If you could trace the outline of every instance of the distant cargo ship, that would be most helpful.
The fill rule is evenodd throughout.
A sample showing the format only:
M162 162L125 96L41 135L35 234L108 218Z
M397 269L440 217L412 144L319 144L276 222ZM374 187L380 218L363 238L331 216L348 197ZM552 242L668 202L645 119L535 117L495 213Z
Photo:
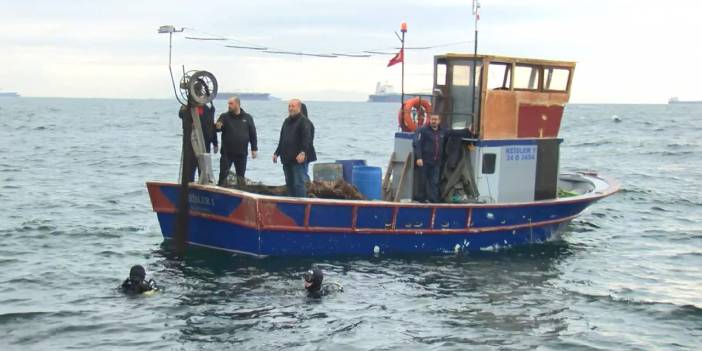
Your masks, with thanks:
M374 94L369 95L368 102L390 102L399 103L401 100L401 94L393 91L393 88L390 84L378 82L376 85L376 89ZM405 100L410 99L414 97L419 96L424 99L431 100L431 94L413 93L405 93Z
M20 97L20 95L16 92L0 92L0 97Z
M265 101L276 100L280 100L279 98L271 96L269 93L261 93L239 92L224 92L217 94L217 99L229 99L230 97L237 96L242 100L261 100Z
M668 102L668 104L702 104L702 100L698 101L684 101L680 100L676 97L671 97Z

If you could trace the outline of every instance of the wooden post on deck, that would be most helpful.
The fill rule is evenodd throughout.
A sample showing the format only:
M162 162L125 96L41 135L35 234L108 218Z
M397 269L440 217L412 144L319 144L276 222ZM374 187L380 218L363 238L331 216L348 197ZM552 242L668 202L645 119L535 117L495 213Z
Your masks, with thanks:
M382 185L383 200L389 201L393 197L392 190L392 185L390 181L392 176L393 166L395 156L395 152L393 152L390 157Z
M393 200L394 202L398 202L399 200L400 193L405 180L405 176L408 171L410 167L409 166L410 162L412 162L413 158L413 153L409 152L407 156L401 172L400 177L395 194L394 193Z
M191 138L193 150L197 161L200 174L198 181L199 184L209 184L214 182L212 173L211 160L208 160L209 154L206 153L206 150L203 131L200 118L198 115L196 106L191 106L191 114L193 121L193 131Z

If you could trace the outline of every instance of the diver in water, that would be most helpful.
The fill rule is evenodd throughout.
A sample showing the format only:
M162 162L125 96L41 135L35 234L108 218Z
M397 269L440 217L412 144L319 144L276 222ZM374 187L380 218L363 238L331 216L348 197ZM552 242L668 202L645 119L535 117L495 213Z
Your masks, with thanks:
M338 292L342 292L343 288L340 284L333 282L327 285L323 285L323 278L324 278L322 270L318 268L313 268L303 274L304 286L308 293L308 297L312 297L317 298L328 295Z
M153 279L147 281L145 280L146 274L145 269L140 265L135 265L131 267L129 277L122 283L121 288L122 291L129 294L136 294L151 293L157 291L158 287Z

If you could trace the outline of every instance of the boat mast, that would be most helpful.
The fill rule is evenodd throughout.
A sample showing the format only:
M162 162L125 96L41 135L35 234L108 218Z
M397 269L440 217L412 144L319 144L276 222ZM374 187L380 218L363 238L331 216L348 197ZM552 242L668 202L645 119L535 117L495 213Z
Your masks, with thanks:
M406 22L402 22L401 25L401 34L402 32L401 38L398 36L401 42L401 49L400 53L401 57L401 66L402 64L401 71L401 104L403 107L404 103L404 80L405 72L404 74L405 68L404 52L405 42L405 35L407 31L407 26Z
M474 54L477 55L478 43L478 21L480 16L479 15L480 4L478 0L473 0L472 11L474 18Z
M473 100L471 105L471 109L472 119L471 124L475 124L476 122L475 110L477 98L477 89L476 74L477 66L478 36L478 25L480 4L478 0L473 0L472 7L472 13L474 17L474 61L472 67L472 80ZM477 131L477 126L473 125L475 131Z

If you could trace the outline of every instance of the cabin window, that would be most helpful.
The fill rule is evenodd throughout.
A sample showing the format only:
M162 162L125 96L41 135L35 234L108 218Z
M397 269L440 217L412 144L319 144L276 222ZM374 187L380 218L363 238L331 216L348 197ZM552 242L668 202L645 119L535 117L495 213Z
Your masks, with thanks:
M511 81L511 64L505 63L498 63L494 62L490 63L488 71L488 90L509 90Z
M436 84L437 86L441 86L446 85L446 75L447 67L445 63L440 63L436 65Z
M473 73L473 67L472 63L464 65L465 64L457 64L453 65L452 86L472 86L471 82ZM475 80L479 82L480 80L480 70L479 68L475 71L476 76Z
M520 64L516 66L514 76L514 88L516 89L535 90L539 89L540 70L538 66L528 65L524 65Z
M482 62L469 60L457 60L449 63L450 88L451 114L448 124L452 129L462 129L477 124L480 110L480 93L481 89L480 84L481 80ZM473 80L478 83L477 87L473 84ZM475 79L472 78L475 74Z
M495 172L496 158L496 154L492 153L487 153L483 155L482 169L482 173L485 174L494 174Z
M570 70L565 68L547 67L544 70L544 89L551 91L567 91L570 72Z

